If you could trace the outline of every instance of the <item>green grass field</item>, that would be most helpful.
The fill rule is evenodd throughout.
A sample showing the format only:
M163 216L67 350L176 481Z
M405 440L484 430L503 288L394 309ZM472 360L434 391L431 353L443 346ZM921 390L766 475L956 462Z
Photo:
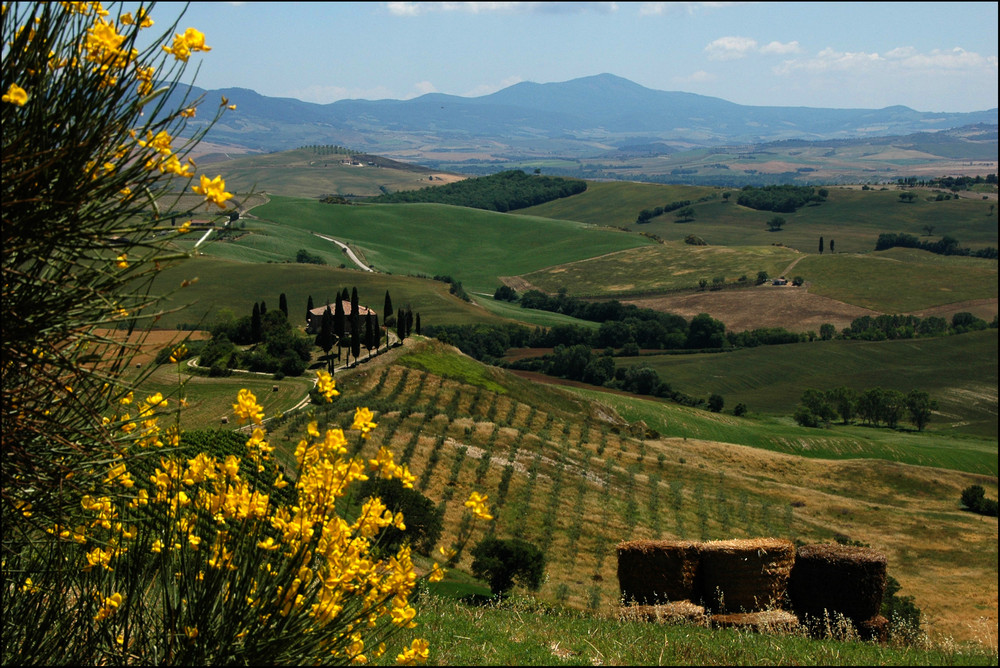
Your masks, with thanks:
M372 196L381 194L380 185L392 191L414 189L434 184L427 179L432 170L417 169L413 171L367 166L360 167L340 164L348 156L337 154L320 155L308 148L261 155L253 155L213 164L212 169L223 173L230 190L266 192L296 197L316 198L329 194Z
M889 250L860 255L807 255L795 267L793 273L807 278L810 292L874 310L891 313L907 313L935 306L970 300L996 298L998 286L997 275L997 261L957 256L942 256L914 249L894 248Z
M254 210L254 214L264 220L329 236L361 248L369 263L379 270L396 274L449 275L462 282L467 290L492 292L499 284L498 277L516 275L555 264L583 259L652 243L643 237L575 222L511 214L505 214L434 204L368 205L351 206L329 205L302 199L275 197L269 203Z
M730 284L745 276L752 284L759 271L765 271L771 276L778 276L790 263L803 256L790 249L778 247L743 247L693 246L673 242L628 250L587 260L545 268L522 276L527 281L545 291L554 293L564 286L573 296L584 297L614 296L620 294L652 294L673 290L697 288L700 280L706 280L710 285L714 277L724 277Z
M880 342L844 341L840 340L750 348L729 353L696 355L661 355L616 359L619 365L643 364L652 367L675 389L697 397L718 393L725 398L727 412L738 403L744 403L751 412L791 417L805 389L831 389L842 385L862 390L877 386L907 392L914 389L927 390L941 405L928 428L931 433L969 434L995 440L997 436L997 329L948 337Z
M734 204L740 191L687 186L617 183L588 183L588 190L582 194L527 209L523 213L620 226L657 235L666 240L681 241L689 234L700 236L711 245L736 246L768 246L777 243L808 253L817 253L819 237L824 237L827 249L832 238L837 252L857 253L873 250L878 235L883 232L907 233L931 241L947 235L957 238L963 245L974 249L986 246L997 246L997 208L986 201L964 198L939 202L927 200L933 195L928 191L916 191L920 196L910 204L899 202L899 191L861 190L828 186L828 201L814 206L807 206L788 214L754 210ZM704 195L719 194L718 198L693 205L696 215L693 221L679 223L673 213L664 214L643 225L634 224L640 210L682 199L695 201ZM776 216L782 216L787 222L780 232L769 232L767 221ZM933 226L933 237L926 237L925 225ZM720 197L723 191L732 193L728 203Z

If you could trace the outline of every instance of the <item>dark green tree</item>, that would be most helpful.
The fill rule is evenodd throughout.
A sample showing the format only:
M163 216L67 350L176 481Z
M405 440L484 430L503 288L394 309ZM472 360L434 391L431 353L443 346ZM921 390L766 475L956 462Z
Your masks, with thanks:
M406 327L405 314L402 308L397 310L396 319L396 333L399 342L401 345L406 336Z
M392 307L392 303L388 289L385 294L384 304L383 311L383 323L386 327L390 326L393 312Z
M354 316L351 320L351 346L350 350L356 362L357 362L360 356L361 342L361 335L360 318Z
M689 221L694 219L696 214L694 207L686 207L679 210L675 215L678 222L684 222Z
M252 343L257 343L261 341L262 335L262 316L259 303L255 302L253 308L251 319L251 337Z
M822 236L820 236L819 241L819 253L823 255L824 249L824 240Z
M329 354L336 340L333 327L333 315L328 305L321 318L320 327L315 340L315 345L321 348L327 357L328 368L333 366L329 359Z
M413 314L412 310L408 307L405 313L405 333L407 337L411 336L414 320Z
M918 390L911 390L907 395L905 400L906 408L909 414L910 421L920 432L929 423L932 411L937 409L937 403L927 392Z
M368 353L369 359L371 356L371 351L375 346L374 342L373 321L373 313L369 312L365 318L364 346Z
M689 324L686 347L691 349L720 348L724 346L726 342L724 324L705 313L701 313L694 317Z
M831 253L835 253L835 243L833 239L831 239L829 243L829 249Z
M834 325L829 323L825 323L820 326L819 332L821 340L825 341L830 340L834 338L836 334L836 329Z
M338 361L341 356L341 351L346 338L347 326L344 304L344 300L338 296L335 305L333 325L333 332L337 341L338 349Z
M285 293L281 293L279 297L279 309L284 313L286 318L288 317L288 310L287 299Z
M724 406L724 398L718 394L714 393L709 396L708 403L708 407L711 412L721 412Z
M261 300L260 305L260 315L262 319L266 314L267 312L266 302L263 300Z
M856 391L846 386L843 386L827 391L827 397L836 412L841 418L844 424L848 424L854 417L858 402L858 395Z
M420 335L421 331L421 324L420 315L418 311L415 315L415 321L414 330L417 335Z
M311 312L314 307L313 297L310 294L307 301L306 318L307 322Z
M775 216L767 222L768 227L768 231L774 232L776 231L780 231L785 224L785 219L780 216Z
M545 557L541 550L533 544L518 538L502 539L487 537L475 546L470 553L473 558L471 569L474 575L478 578L486 580L494 596L502 597L513 588L515 581L528 589L536 590L541 586L545 572Z
M359 495L361 499L373 497L380 498L383 504L394 513L402 513L406 528L404 532L393 526L385 527L376 538L379 548L383 554L393 554L407 541L414 549L424 554L429 554L439 539L443 529L443 510L438 508L432 501L415 489L405 487L399 479L370 478L359 486Z

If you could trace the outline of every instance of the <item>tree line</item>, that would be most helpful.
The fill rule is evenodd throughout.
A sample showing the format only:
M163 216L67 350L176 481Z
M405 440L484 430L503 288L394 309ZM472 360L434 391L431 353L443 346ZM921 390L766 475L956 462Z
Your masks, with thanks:
M257 372L279 374L283 376L299 376L305 371L311 358L312 344L309 339L298 334L288 320L288 309L286 297L283 292L279 298L279 308L269 311L265 301L255 302L251 313L240 318L227 320L217 323L211 330L211 340L204 346L199 357L199 366L208 367L211 376L228 375L232 369L242 369ZM245 350L238 346L251 346Z
M845 425L857 418L864 424L876 427L884 426L895 430L904 416L921 432L930 421L932 411L937 409L937 403L926 391L912 390L908 393L877 387L859 391L845 386L827 390L806 389L793 416L799 425L809 427L829 426L838 416Z
M828 194L826 189L817 190L810 186L778 185L769 185L764 187L746 186L741 189L737 199L737 204L757 210L785 213L791 213L804 206L811 203L819 203L825 201Z
M585 181L551 176L529 175L520 170L510 170L487 176L467 179L446 185L426 187L421 189L389 193L372 198L367 202L378 203L439 203L502 212L513 211L584 192L587 186Z
M914 248L927 251L935 254L967 256L989 259L998 259L998 251L997 247L987 247L973 251L968 248L959 247L959 240L947 235L936 241L922 241L915 236L904 233L881 233L877 239L875 247L876 252L896 247Z

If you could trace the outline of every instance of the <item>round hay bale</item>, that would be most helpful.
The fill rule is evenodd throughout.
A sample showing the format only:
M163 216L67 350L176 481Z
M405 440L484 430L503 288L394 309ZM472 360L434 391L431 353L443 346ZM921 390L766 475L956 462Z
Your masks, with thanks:
M856 624L875 618L879 613L885 591L887 560L884 554L870 548L839 545L813 544L799 548L789 583L789 594L794 611L801 617L821 618L827 615L842 615Z
M860 637L864 640L872 641L882 643L888 642L890 633L890 623L888 619L881 615L869 619L857 624L857 630Z
M711 626L715 628L739 628L764 633L785 633L795 631L799 626L799 620L794 614L783 610L768 610L751 613L738 613L718 615L714 615L710 618Z
M634 605L622 606L619 613L619 618L623 621L638 621L658 623L684 623L707 627L709 619L704 607L695 604L689 601L678 601L671 603L656 605Z
M627 602L647 605L696 599L698 591L696 585L699 554L697 544L686 541L659 541L647 540L624 542L618 545L618 577L622 599Z
M756 612L779 607L786 595L787 584L794 563L795 548L793 543L785 539L759 538L708 542L700 544L701 584L704 599L711 610L718 613L741 612Z

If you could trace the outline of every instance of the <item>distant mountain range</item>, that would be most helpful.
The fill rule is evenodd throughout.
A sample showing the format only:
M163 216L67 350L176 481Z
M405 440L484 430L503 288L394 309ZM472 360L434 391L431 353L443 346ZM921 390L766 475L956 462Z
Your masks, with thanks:
M335 144L366 152L409 160L436 153L467 154L477 161L543 156L586 157L635 146L662 146L664 151L731 144L750 144L792 139L819 140L896 135L943 130L973 124L997 125L998 109L967 113L919 112L901 105L879 109L845 109L747 106L696 94L653 90L609 73L558 83L539 84L524 81L489 95L470 98L435 93L408 100L345 100L323 105L293 99L266 97L248 89L192 90L193 95L204 94L207 102L224 95L237 105L205 138L210 142L261 151L274 151L315 144Z

